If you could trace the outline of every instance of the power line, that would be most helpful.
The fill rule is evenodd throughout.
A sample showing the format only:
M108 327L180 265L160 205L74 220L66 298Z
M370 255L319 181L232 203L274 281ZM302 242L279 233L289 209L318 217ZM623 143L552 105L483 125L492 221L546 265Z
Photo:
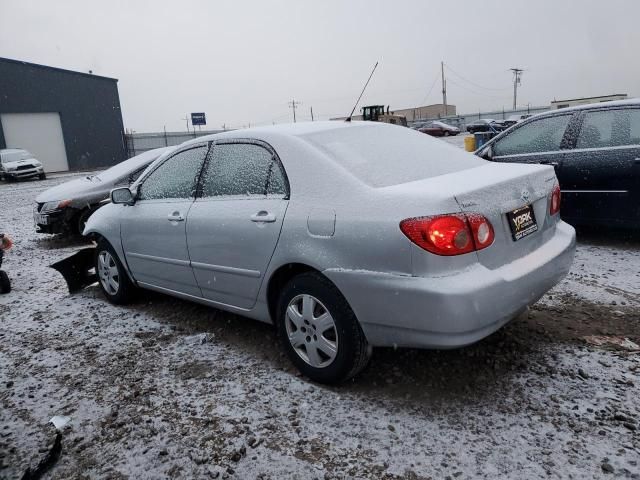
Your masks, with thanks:
M432 84L428 91L428 92L422 101L421 104L424 104L431 93L437 82L440 75L439 72L436 75Z
M485 87L474 82L466 78L454 70L447 64L445 64L445 67L452 73L461 79L473 85L478 88L488 90L501 91L510 90L511 88L512 87L501 88L489 87Z
M471 89L466 86L459 83L450 78L449 78L448 82L449 81L460 88L476 95L482 96L490 98L495 98L499 99L510 98L506 95L501 96L499 95L494 95L482 92L479 92Z

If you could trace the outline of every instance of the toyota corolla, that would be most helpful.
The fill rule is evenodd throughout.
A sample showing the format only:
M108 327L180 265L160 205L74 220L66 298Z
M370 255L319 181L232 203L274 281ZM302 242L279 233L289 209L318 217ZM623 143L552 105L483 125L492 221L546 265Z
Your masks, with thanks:
M293 363L307 376L319 382L339 382L357 374L366 365L374 346L453 348L479 341L512 320L549 290L568 272L574 255L575 231L560 219L560 191L552 166L491 163L414 130L391 125L366 122L314 122L234 131L193 139L159 162L132 185L111 191L112 202L90 217L84 233L97 240L95 266L101 288L109 302L126 303L140 289L150 289L275 324L283 346Z

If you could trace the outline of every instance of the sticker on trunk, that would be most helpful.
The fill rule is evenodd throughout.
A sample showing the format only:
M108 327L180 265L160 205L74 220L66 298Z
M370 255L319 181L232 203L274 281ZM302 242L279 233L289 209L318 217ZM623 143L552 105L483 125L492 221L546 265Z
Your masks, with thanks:
M514 242L515 241L519 240L537 231L538 227L532 206L527 204L526 206L507 213L507 215Z

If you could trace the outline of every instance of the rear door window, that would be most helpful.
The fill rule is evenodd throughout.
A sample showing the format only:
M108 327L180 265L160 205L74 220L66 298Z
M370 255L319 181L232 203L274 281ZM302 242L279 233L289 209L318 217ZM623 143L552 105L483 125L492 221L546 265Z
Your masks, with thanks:
M274 154L262 146L249 143L231 143L227 144L216 144L213 149L213 155L204 173L202 180L202 197L233 196L259 196L274 195L287 196L286 183L281 166Z
M640 109L607 109L609 110L589 111L584 114L584 118L580 132L577 139L576 148L582 149L593 148L603 148L630 145L640 145Z
M558 151L560 148L565 131L571 118L570 114L543 118L532 121L516 129L506 136L494 144L494 155L497 156Z

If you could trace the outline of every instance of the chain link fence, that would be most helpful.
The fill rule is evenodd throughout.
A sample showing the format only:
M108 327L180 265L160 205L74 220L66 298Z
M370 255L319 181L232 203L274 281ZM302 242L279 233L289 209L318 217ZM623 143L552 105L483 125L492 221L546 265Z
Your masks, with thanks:
M150 150L167 146L178 145L186 141L199 137L222 132L224 130L210 130L206 131L185 132L161 132L139 133L131 133L125 134L125 143L127 159Z

